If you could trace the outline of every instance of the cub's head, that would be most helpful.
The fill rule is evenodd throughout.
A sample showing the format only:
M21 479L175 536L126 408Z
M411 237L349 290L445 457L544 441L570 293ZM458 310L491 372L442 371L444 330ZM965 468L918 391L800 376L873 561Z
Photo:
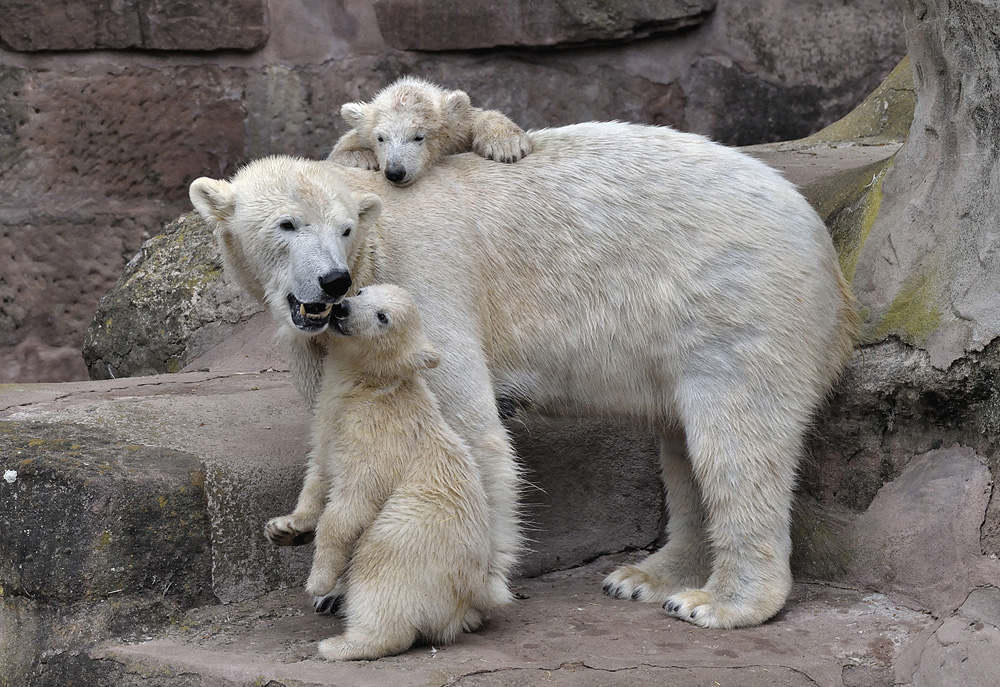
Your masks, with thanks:
M400 186L410 185L421 175L425 168L453 148L452 140L461 137L461 129L471 106L469 97L463 90L447 91L416 77L404 77L379 92L370 103L349 103L342 106L341 115L374 151L380 168L388 181Z
M355 296L344 299L334 313L331 329L344 335L340 348L366 376L382 381L393 380L410 376L420 370L436 367L439 362L439 356L430 345L425 336L420 315L415 302L408 292L396 285L382 284L365 287Z
M268 306L280 328L308 335L319 333L328 327L333 307L345 297L353 285L352 271L368 232L383 206L374 194L353 192L345 185L336 165L281 156L253 161L238 171L230 181L200 178L191 183L190 198L196 210L216 234L225 266L242 287Z

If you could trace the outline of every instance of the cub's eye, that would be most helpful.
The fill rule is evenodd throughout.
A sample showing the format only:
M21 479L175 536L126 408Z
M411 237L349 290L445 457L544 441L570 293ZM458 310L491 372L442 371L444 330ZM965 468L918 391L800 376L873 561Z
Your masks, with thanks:
M345 237L349 237L352 231L353 227L349 226L343 229L342 236Z
M425 138L425 134L421 133L419 133L414 136L413 140L417 142L423 142Z
M389 325L389 319L388 315L384 312L378 312L377 315L378 322L382 325Z
M384 142L384 138L382 135L378 135L377 137L377 141L380 143Z
M295 231L296 227L293 221L287 219L280 222L279 227L281 229L284 231Z

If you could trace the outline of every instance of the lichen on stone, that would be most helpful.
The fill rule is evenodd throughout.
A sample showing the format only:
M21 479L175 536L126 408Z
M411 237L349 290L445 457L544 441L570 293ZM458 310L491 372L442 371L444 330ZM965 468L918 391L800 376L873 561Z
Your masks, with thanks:
M877 314L865 324L862 336L863 343L876 343L883 340L890 335L895 335L908 344L919 347L923 347L932 333L937 329L941 322L942 315L938 302L941 289L940 277L936 269L930 268L920 271L914 271L906 277L901 288L885 311Z

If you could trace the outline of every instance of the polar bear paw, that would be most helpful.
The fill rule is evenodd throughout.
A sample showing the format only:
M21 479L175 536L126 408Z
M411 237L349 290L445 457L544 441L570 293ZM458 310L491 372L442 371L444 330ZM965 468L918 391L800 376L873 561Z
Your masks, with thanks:
M352 631L319 642L318 651L320 657L328 661L373 660L405 651L412 645L415 637L406 632L400 632L401 628L386 635Z
M702 627L720 629L727 629L756 623L740 622L740 609L733 607L738 605L721 603L714 594L698 589L688 589L673 595L662 605L669 615Z
M347 641L344 634L320 641L318 649L319 656L328 661L368 660L379 657L374 655L370 648L363 644Z
M682 589L684 585L675 583L672 579L662 577L636 566L628 566L620 567L605 578L603 585L604 592L615 598L647 602L664 603L674 593Z
M485 615L480 611L478 609L470 608L466 613L463 619L462 626L462 631L469 633L474 632L481 627L485 619Z
M315 613L325 615L334 615L341 608L345 598L346 588L343 578L340 578L330 591L324 594L318 594L313 596L313 607Z
M329 161L345 166L368 170L379 170L380 168L377 157L372 150L364 149L352 149L340 151L334 150L328 158Z
M325 595L313 597L313 601L314 613L322 615L334 615L341 607L345 596L337 589Z
M702 627L716 629L729 629L743 627L757 626L774 616L782 607L786 594L775 591L758 595L734 594L721 594L711 590L709 584L708 588L696 589L686 589L670 596L663 605L664 610L671 616Z
M295 546L307 544L313 541L315 535L314 526L310 527L293 515L287 515L274 518L268 521L265 526L265 535L271 543L277 546Z
M516 162L530 153L532 149L531 141L526 134L518 130L507 135L474 140L472 150L482 157L504 163L512 163Z

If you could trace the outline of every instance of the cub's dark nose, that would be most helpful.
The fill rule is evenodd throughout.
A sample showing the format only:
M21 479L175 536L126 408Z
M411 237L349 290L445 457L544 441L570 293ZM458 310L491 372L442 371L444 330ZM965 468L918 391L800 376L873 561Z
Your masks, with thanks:
M323 291L332 298L336 299L345 295L352 284L352 280L348 271L341 269L337 269L319 277L319 283Z
M399 167L387 167L385 174L386 179L393 183L397 183L401 181L405 178L406 174L405 168Z

